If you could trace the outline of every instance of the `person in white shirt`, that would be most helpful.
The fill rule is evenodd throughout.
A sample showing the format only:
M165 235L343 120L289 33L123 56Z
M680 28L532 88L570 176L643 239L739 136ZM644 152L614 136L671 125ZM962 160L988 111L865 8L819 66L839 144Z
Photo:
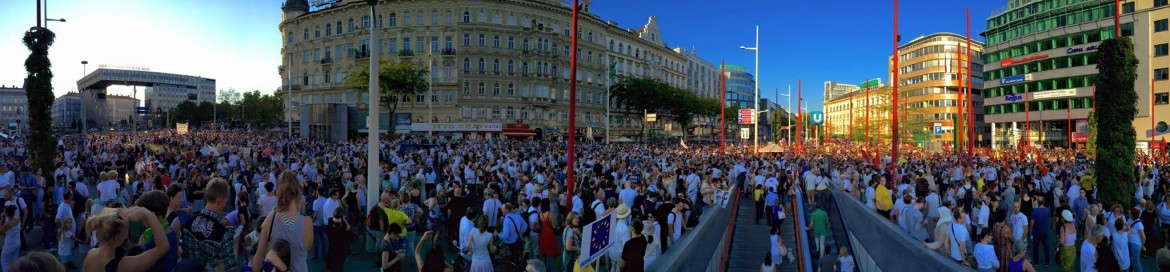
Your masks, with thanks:
M260 207L260 216L267 216L273 209L277 203L277 198L275 195L274 187L275 187L273 183L265 183L262 189L266 192L258 197L258 203Z
M117 192L120 188L120 184L114 179L115 172L103 172L99 174L99 184L97 185L97 189L99 193L99 200L104 201L111 201L117 198Z

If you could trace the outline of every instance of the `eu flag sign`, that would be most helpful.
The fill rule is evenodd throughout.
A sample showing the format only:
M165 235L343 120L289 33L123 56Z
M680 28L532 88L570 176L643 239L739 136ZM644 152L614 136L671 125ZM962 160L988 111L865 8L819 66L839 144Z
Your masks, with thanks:
M606 253L609 247L613 246L613 238L611 234L615 225L616 216L611 212L602 216L595 221L584 226L582 236L582 241L587 246L583 248L581 254L580 267L585 267L593 261L602 256Z

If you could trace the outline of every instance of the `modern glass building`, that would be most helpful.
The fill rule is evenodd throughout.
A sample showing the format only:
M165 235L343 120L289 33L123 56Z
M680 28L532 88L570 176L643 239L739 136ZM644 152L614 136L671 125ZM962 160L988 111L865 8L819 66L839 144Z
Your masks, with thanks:
M996 11L988 18L988 28L982 35L988 40L983 57L986 93L986 122L992 126L993 149L1017 146L1024 139L1031 144L1052 147L1083 147L1088 127L1086 119L1094 106L1095 83L1098 75L1096 50L1101 41L1115 37L1114 22L1115 4L1110 0L1041 0L1027 1L1011 0L1006 7ZM1138 112L1134 122L1140 148L1167 131L1164 120L1170 120L1170 107L1161 107L1169 103L1166 68L1170 63L1166 50L1170 35L1166 26L1170 8L1165 0L1121 0L1120 34L1132 38L1139 64L1137 69L1138 79L1135 84L1138 96ZM1156 118L1162 129L1151 136L1151 111L1159 112ZM1101 90L1101 95L1107 95L1108 90ZM1156 91L1152 85L1160 86Z
M725 102L728 107L737 107L743 109L755 108L755 83L754 76L743 67L738 65L727 64L722 66L726 74L726 98Z

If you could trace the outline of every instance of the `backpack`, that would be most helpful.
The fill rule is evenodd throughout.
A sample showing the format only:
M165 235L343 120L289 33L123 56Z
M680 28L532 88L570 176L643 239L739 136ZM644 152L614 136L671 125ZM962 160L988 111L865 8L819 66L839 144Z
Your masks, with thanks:
M523 218L524 222L526 226L525 231L524 230L523 235L528 235L531 233L539 233L540 224L539 219L535 222L536 224L536 229L530 228L532 227L527 227L529 224L528 220L533 213L527 210L524 211L520 213Z
M366 216L366 224L368 228L377 231L383 231L388 223L388 219L386 213L380 208L376 207L370 210Z

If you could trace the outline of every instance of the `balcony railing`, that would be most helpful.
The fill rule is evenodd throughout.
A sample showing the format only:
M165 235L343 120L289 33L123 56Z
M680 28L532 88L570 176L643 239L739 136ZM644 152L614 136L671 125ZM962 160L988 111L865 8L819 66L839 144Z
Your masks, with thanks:
M332 62L332 61L331 57L324 57L326 58L322 58L320 61L321 64L331 64Z
M412 50L408 49L403 49L398 52L398 55L401 57L409 57L414 56L414 52Z
M452 56L456 55L456 50L452 48L444 48L441 52L442 55L445 56Z
M353 53L354 57L358 59L366 59L370 57L370 52L367 50L354 50Z

